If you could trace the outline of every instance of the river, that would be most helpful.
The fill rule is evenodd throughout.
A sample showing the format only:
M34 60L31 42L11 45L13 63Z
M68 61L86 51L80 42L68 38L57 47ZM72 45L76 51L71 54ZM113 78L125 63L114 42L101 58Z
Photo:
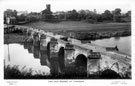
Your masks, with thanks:
M126 36L128 37L115 37L103 39L96 40L91 42L91 43L105 47L115 47L117 44L117 48L118 47L120 52L127 53L125 54L131 55L131 36Z

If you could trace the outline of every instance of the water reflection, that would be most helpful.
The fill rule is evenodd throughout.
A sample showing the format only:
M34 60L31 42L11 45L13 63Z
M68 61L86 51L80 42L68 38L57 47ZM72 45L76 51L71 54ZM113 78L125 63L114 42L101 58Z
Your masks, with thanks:
M43 50L41 51L40 52L40 64L43 66L48 66L50 69L50 63L49 59L47 55L47 51Z
M32 43L22 43L22 44L24 47L24 49L28 49L28 51L29 53L33 53L33 47Z
M50 59L51 66L50 67L50 71L52 75L59 75L61 71L59 65L59 63L56 57Z
M20 44L9 44L9 52L7 52L8 47L7 46L6 44L5 47L5 58L6 64L13 65L18 65L22 67L25 66L28 68L32 68L35 71L41 71L46 73L47 74L54 76L65 75L67 74L69 78L69 75L71 75L71 76L76 74L76 76L78 76L77 73L79 74L81 73L85 73L83 72L82 71L87 69L85 66L85 69L82 67L78 68L80 67L65 67L64 64L64 58L61 58L65 55L60 53L64 53L62 49L61 49L59 53L59 57L51 57L50 59L49 55L48 57L49 53L47 49L43 50L42 49L41 51L39 46L33 46L32 43L22 43ZM8 60L8 54L10 51L10 59L12 60Z
M24 67L26 68L21 72L26 71L28 71L31 67L33 71L32 75L33 74L36 74L39 70L42 74L42 72L45 72L45 76L46 75L50 74L50 68L47 66L41 66L40 61L39 59L34 59L33 54L31 53L29 53L28 49L29 45L28 47L29 44L26 45L28 46L27 48L25 43L25 50L24 47L24 43L23 45L21 44L9 44L9 52L8 50L8 46L6 45L4 45L4 55L5 65L10 65L12 68L14 65L18 65L19 66L19 70L22 70L23 66ZM8 60L9 57L10 55L10 60ZM7 55L9 54L9 56Z
M32 47L34 48L34 53L33 54L35 59L39 59L40 54L40 50L39 52L40 48L37 46Z

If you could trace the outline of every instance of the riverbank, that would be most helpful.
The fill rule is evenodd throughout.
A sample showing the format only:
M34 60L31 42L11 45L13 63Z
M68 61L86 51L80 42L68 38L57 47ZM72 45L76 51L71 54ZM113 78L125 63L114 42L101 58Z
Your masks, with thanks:
M51 32L63 35L69 37L81 40L93 40L107 38L113 37L117 37L130 36L131 34L131 23L116 23L112 22L110 23L106 23L92 24L80 21L65 21L58 23L53 23L43 22L39 21L41 22L37 22L26 24L24 24L24 26L28 26L29 27L41 29L47 31L51 31Z
M84 74L77 72L74 73L70 72L66 74L56 75L44 75L39 72L37 74L33 75L32 74L33 70L32 69L26 70L28 71L23 71L23 72L19 70L17 65L15 65L12 67L11 68L8 64L7 66L4 66L4 79L129 79L131 78L129 77L128 76L129 73L128 73L123 76L119 76L119 74L117 74L114 72L110 71L110 69L108 69L104 71L99 71L95 74L92 74L88 76L87 74ZM70 71L68 70L67 70L65 71ZM108 76L109 73L109 78ZM23 70L22 68L21 70ZM117 78L116 77L117 75Z
M84 41L89 40L94 40L108 38L114 37L118 37L131 36L131 31L117 31L103 32L63 32L59 31L61 32L57 32L57 34L64 35L64 36L73 38ZM4 34L4 44L11 43L17 43L24 42L33 41L31 40L30 39L30 38L24 34L16 33L11 33L7 34Z
M31 27L35 29L35 28L44 30L45 31L50 31L57 34L63 35L67 37L73 38L84 41L90 40L88 41L94 40L106 38L116 37L131 36L131 24L129 23L110 23L92 24L81 22L73 22L67 21L69 22L53 23L54 24L50 23L42 22L32 23L25 25L18 26L17 24L17 28L27 28ZM28 40L29 39L24 33L26 32L19 31L22 33L12 33L4 34L4 43L9 43L24 42Z
M77 32L89 32L93 31L97 32L101 31L99 32L108 31L120 31L131 30L131 23L116 23L114 22L106 23L92 24L81 21L65 21L57 23L52 23L40 21L41 22L37 22L25 24L22 26L27 26L29 27L41 29L47 31L56 32L61 31L65 32L63 31L68 32L66 31L70 32L68 31Z
M97 32L93 31L87 32L80 32L82 31L78 32L73 32L71 31L67 32L69 31L65 32L59 32L57 33L68 37L74 38L80 40L94 40L108 38L114 37L118 37L131 36L131 31L127 31L129 30L125 31L109 31Z

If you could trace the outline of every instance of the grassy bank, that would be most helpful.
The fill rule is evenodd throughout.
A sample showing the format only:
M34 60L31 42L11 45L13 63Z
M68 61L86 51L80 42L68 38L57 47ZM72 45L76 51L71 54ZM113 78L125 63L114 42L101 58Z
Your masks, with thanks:
M66 73L61 74L51 75L52 74L48 75L45 75L38 73L34 75L32 75L33 70L31 69L30 69L27 71L23 71L23 72L18 69L18 66L14 66L12 67L8 65L9 66L4 66L4 79L131 79L131 77L128 77L126 73L123 77L119 76L119 74L114 73L116 72L111 71L108 69L104 71L98 71L97 73L89 75L89 76L86 74L76 73L72 73L71 71L65 74ZM66 70L64 71L70 71L68 70L70 69Z
M97 32L101 31L99 32L104 31L118 31L127 30L131 30L131 24L129 23L104 23L92 24L81 21L65 21L57 23L53 23L43 22L41 21L39 22L24 24L24 26L29 26L35 28L43 29L44 30L49 30L54 32L61 31L82 31L80 32L84 31L83 32L87 31L85 32L90 31L99 31Z
M107 38L113 37L117 37L130 36L131 35L131 31L106 31L102 32L60 32L59 34L66 35L67 37L71 37L81 40L93 40ZM71 33L72 35L69 34Z
M40 22L30 23L28 24L24 24L24 26L30 26L30 27L42 29L46 31L51 31L58 34L64 35L68 37L72 37L80 40L92 40L106 38L114 37L129 36L131 35L131 24L129 23L104 23L92 24L80 21L62 21L64 22L56 23Z
M9 66L4 66L4 78L7 79L79 79L88 78L86 77L87 75L86 74L84 75L85 74L81 75L82 74L78 75L77 73L73 73L71 72L68 74L59 74L51 75L53 74L47 75L45 75L38 73L34 75L32 75L33 70L29 69L30 70L21 72L18 68L18 66L14 66L12 67L8 65Z

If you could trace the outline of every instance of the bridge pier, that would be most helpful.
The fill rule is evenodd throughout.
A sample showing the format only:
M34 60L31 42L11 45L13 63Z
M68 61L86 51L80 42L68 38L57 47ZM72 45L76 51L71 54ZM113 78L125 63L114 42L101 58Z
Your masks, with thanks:
M26 41L26 42L33 43L34 37L34 31L33 31L29 29L26 30L28 31L24 34L29 37L28 38Z
M96 73L98 73L98 72L100 69L100 62L101 56L99 52L90 52L90 54L87 59L87 74L88 76ZM96 74L96 75L97 75L98 74Z
M75 61L74 56L75 48L74 50L74 45L67 43L65 47L64 54L65 52L64 61L65 59L64 63L65 61L65 67L74 66L73 64Z
M50 67L50 63L48 59L47 52L46 50L40 50L40 63L42 66L46 66L46 64L49 68Z
M51 58L55 58L53 57L57 58L58 56L58 44L57 39L53 38L52 38L50 42L50 47L49 45L50 51L50 55L49 53L50 57Z
M39 46L40 45L40 41L39 34L35 32L33 35L33 45L35 46Z
M47 47L46 37L43 33L40 37L40 50L42 50L46 51L47 49L46 45Z
M39 59L40 55L39 49L40 51L39 46L33 46L33 55L35 59Z

